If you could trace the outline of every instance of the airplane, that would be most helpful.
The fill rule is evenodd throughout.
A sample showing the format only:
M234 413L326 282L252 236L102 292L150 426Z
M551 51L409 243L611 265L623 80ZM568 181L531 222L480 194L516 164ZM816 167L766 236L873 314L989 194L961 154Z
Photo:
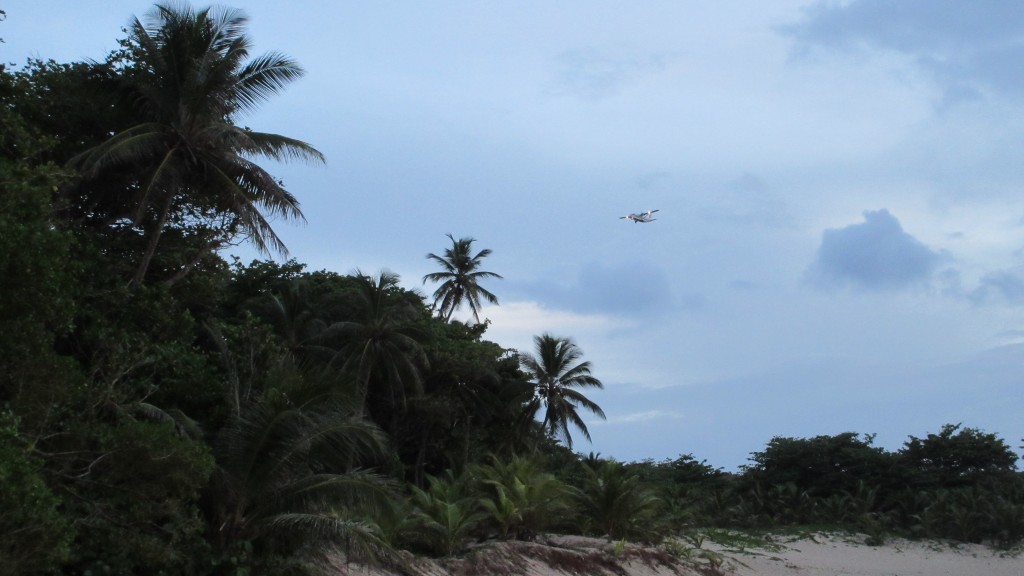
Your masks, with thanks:
M645 212L637 213L633 213L626 216L620 217L620 219L625 219L633 221L635 223L648 223L657 220L650 216L655 212L660 211L656 209L654 210L649 210Z

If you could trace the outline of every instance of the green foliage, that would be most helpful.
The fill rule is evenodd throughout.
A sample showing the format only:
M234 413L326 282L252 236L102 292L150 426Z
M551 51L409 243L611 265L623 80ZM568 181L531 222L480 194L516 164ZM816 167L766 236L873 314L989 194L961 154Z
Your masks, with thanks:
M860 442L853 433L809 439L774 438L765 451L754 454L755 465L748 467L732 491L739 502L725 515L730 524L740 526L773 526L800 523L819 523L844 526L866 534L869 543L880 544L892 533L921 537L945 538L970 542L991 542L1006 547L1024 539L1024 478L1014 469L1017 457L997 436L957 425L945 425L942 430L923 439L912 437L897 454L889 453L870 446L871 436Z
M728 510L732 504L734 477L710 466L704 461L698 461L691 455L685 454L673 459L666 459L658 463L649 459L627 465L641 480L645 486L654 490L663 503L662 518L670 525L679 527L716 525L728 517Z
M69 159L86 147L95 145L131 121L131 106L126 103L117 89L118 74L114 66L96 62L60 63L50 60L29 59L24 67L12 72L0 73L0 98L3 102L4 130L0 136L0 146L5 156L31 167L63 167ZM56 207L62 216L84 223L96 219L100 204L84 202L70 190L70 182L65 179L59 183L59 190L51 190L48 197L56 197L59 201Z
M209 489L210 525L219 527L214 536L215 550L223 557L237 555L233 552L248 541L253 547L252 566L262 565L278 555L308 554L315 556L334 545L344 546L350 554L370 557L387 547L379 538L372 525L362 520L383 507L391 494L387 480L360 468L365 462L380 458L385 441L377 428L360 417L345 397L334 394L328 382L294 368L275 374L275 379L251 402L244 404L238 418L232 418L218 434L214 447L217 469Z
M500 537L521 540L530 540L543 531L565 526L574 512L573 500L575 491L556 478L552 473L546 472L536 460L522 457L514 457L506 462L493 459L492 464L479 466L477 470L484 488L484 495L480 501Z
M825 497L845 491L851 492L857 489L858 482L874 484L886 479L893 465L893 457L882 449L871 445L874 437L866 436L862 440L857 433L848 432L832 436L819 436L808 439L774 437L764 451L754 453L751 459L755 464L747 468L746 476L756 482L772 487L792 483L798 492L808 491L811 495Z
M71 561L76 570L109 570L115 573L129 573L141 571L181 573L197 570L207 555L203 535L205 528L198 505L199 494L213 470L213 459L207 446L183 436L171 423L142 421L121 413L110 424L98 421L82 422L73 429L79 448L77 456L58 460L63 487L72 496L67 502L78 531Z
M76 329L61 342L62 348L77 360L89 377L75 402L89 402L88 407L76 409L94 412L101 406L122 407L145 401L166 408L174 408L203 416L215 414L223 406L224 390L221 373L216 363L197 343L201 329L192 314L170 290L161 286L90 285L84 282L80 286L81 313L76 317ZM103 260L89 264L100 266Z
M483 340L488 323L478 321L480 301L497 301L477 281L500 276L479 270L488 249L472 255L472 238L455 239L443 256L427 256L443 268L423 279L441 282L429 309L420 293L400 288L397 274L308 272L300 262L224 263L215 250L244 236L263 248L282 248L266 216L300 216L297 199L248 158L320 160L320 154L303 142L237 127L232 121L302 73L293 60L274 54L251 62L240 12L195 10L185 6L158 6L147 24L135 22L121 48L99 63L30 62L20 71L0 74L0 387L0 573L307 574L329 550L339 549L350 560L389 558L397 545L446 556L459 553L473 537L533 538L544 531L587 531L617 539L616 551L630 555L624 539L654 540L665 532L702 525L760 527L812 522L851 527L880 542L893 533L1014 546L1024 539L1024 485L1015 454L996 435L950 424L892 455L853 432L807 439L775 437L740 475L725 474L691 457L624 464L572 452L571 427L590 437L578 409L604 414L580 389L602 387L570 338L538 335L536 357ZM450 322L453 311L468 302L477 323ZM209 35L219 31L232 41L211 48ZM239 86L242 69L255 80Z
M416 543L425 544L433 553L451 557L462 550L466 541L485 517L477 504L477 499L471 492L470 480L467 476L455 477L449 474L444 477L428 477L429 487L425 490L412 486L412 500L416 510L413 522L417 529L418 537Z
M624 539L652 541L657 539L659 529L665 529L656 521L661 502L651 491L641 485L640 476L619 462L607 461L593 467L584 464L587 477L580 491L580 507L583 517L589 521L594 532L612 539Z
M468 237L455 240L451 234L446 234L452 243L452 247L445 250L443 256L428 253L427 258L440 265L442 271L425 275L422 281L441 282L434 294L433 308L437 311L438 317L448 322L455 310L464 303L468 303L477 324L480 323L479 312L481 305L481 298L493 304L497 304L498 300L494 294L479 285L479 280L487 278L503 278L496 273L479 270L483 259L491 254L491 249L484 249L472 256L472 245L475 239Z
M189 5L157 4L145 22L134 20L123 53L121 83L139 115L136 123L115 132L108 139L75 156L71 162L83 172L82 197L106 196L106 183L113 174L128 183L115 203L117 228L136 239L135 270L130 283L141 284L153 266L163 281L171 285L189 273L203 258L241 236L262 251L286 251L266 217L303 218L296 198L252 159L262 157L280 161L295 159L322 162L323 156L309 144L279 135L255 132L233 124L236 115L250 111L304 73L296 62L276 52L249 60L250 41L245 34L246 16L234 9L192 9ZM164 237L176 245L155 258Z
M342 371L351 375L366 395L368 403L380 399L390 410L404 404L407 389L416 394L423 392L420 368L427 362L420 340L424 337L418 322L420 311L398 296L401 292L398 284L400 276L383 270L375 279L356 270L358 307L353 319L337 323L335 330L342 345L338 352Z
M0 403L13 402L30 428L43 417L43 406L50 405L62 384L75 381L74 366L54 352L56 337L70 330L75 309L73 294L76 266L71 258L72 236L56 227L51 217L52 198L56 189L70 177L68 173L51 163L28 159L43 155L55 145L17 111L24 96L18 90L19 82L13 75L0 72L0 295L0 347L4 352L0 359Z
M983 480L996 481L1008 479L1014 473L1018 457L1005 442L994 434L986 433L974 428L962 428L961 424L946 424L938 434L930 434L923 438L910 437L898 454L909 483L917 487L934 488L950 488L973 485Z
M544 334L534 337L537 355L521 354L520 359L523 370L534 386L535 396L531 408L535 413L544 407L543 427L553 436L564 440L568 448L572 448L573 443L569 428L570 424L579 429L589 441L590 435L585 423L579 414L578 408L584 408L600 418L606 418L603 410L576 388L603 388L602 382L592 375L590 361L577 362L582 358L582 352L572 339Z
M531 418L524 417L524 407L532 392L521 380L516 361L498 344L481 339L487 324L468 325L458 322L445 323L430 318L427 325L431 332L423 346L430 365L423 373L424 394L409 400L408 410L397 432L396 439L404 460L414 461L413 478L418 485L423 473L438 475L450 468L460 472L470 463L484 461L489 453L509 454L526 450L530 439L529 427L534 424Z
M46 484L42 469L42 460L32 455L29 443L19 434L16 417L7 412L0 412L0 574L39 574L51 572L67 558L74 533L70 520L60 512L61 501Z

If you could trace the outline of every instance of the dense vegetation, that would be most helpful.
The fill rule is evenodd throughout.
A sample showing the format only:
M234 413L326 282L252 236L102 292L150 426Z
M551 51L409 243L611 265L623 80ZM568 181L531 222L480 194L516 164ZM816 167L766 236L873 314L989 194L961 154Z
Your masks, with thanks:
M813 523L857 528L879 538L894 533L1013 545L1024 539L1024 486L1013 451L997 436L951 424L890 454L854 433L808 439L774 438L740 474L726 474L686 455L671 461L626 463L573 453L572 429L590 438L579 409L603 416L600 406L580 390L602 388L571 338L537 335L535 355L507 349L487 339L476 314L481 300L498 301L480 282L501 277L480 269L489 250L472 251L473 238L455 238L442 255L428 254L442 269L424 280L440 283L432 301L401 286L395 273L309 271L296 260L242 262L223 259L224 248L246 240L273 254L285 249L269 224L273 217L302 218L298 200L255 159L321 161L319 151L302 141L239 127L234 122L303 73L298 63L275 53L250 59L240 13L158 7L147 21L132 25L120 49L99 63L36 61L0 72L0 378L0 574L233 574L314 572L327 551L358 560L394 561L393 549L449 556L486 537L528 539L548 530L652 541L701 526L760 527ZM454 322L452 312L468 305L478 323Z

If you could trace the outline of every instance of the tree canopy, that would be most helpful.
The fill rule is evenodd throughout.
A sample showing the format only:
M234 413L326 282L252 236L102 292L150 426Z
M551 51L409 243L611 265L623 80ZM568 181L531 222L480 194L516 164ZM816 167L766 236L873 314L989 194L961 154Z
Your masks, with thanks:
M172 222L198 245L199 255L182 255L166 272L173 278L192 269L203 254L220 248L240 234L265 252L271 249L286 254L286 247L269 224L268 216L302 219L298 200L253 159L259 157L280 160L324 161L321 153L307 143L283 136L252 131L234 124L237 117L254 109L303 74L303 69L292 59L275 52L249 59L250 41L245 33L246 17L241 11L224 8L195 10L186 5L158 4L144 21L136 19L130 27L124 55L126 69L121 83L133 107L136 123L118 130L112 137L72 158L72 164L82 171L85 186L113 172L130 178L130 192L112 207L129 232L143 235L144 243L132 281L139 284L145 278L168 224Z

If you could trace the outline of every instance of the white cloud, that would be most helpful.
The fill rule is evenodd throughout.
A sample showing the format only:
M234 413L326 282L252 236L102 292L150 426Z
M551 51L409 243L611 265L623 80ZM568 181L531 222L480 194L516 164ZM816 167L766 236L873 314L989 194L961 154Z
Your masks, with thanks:
M594 425L632 424L646 422L661 420L677 420L685 417L683 414L671 411L659 410L658 409L631 413L619 416L611 416L605 421L594 421Z
M522 351L533 351L533 337L547 332L556 336L573 338L580 345L579 334L604 334L623 325L622 321L603 314L584 314L544 307L540 304L530 301L504 302L498 306L487 306L482 309L480 316L492 321L484 338L500 343L504 346Z

